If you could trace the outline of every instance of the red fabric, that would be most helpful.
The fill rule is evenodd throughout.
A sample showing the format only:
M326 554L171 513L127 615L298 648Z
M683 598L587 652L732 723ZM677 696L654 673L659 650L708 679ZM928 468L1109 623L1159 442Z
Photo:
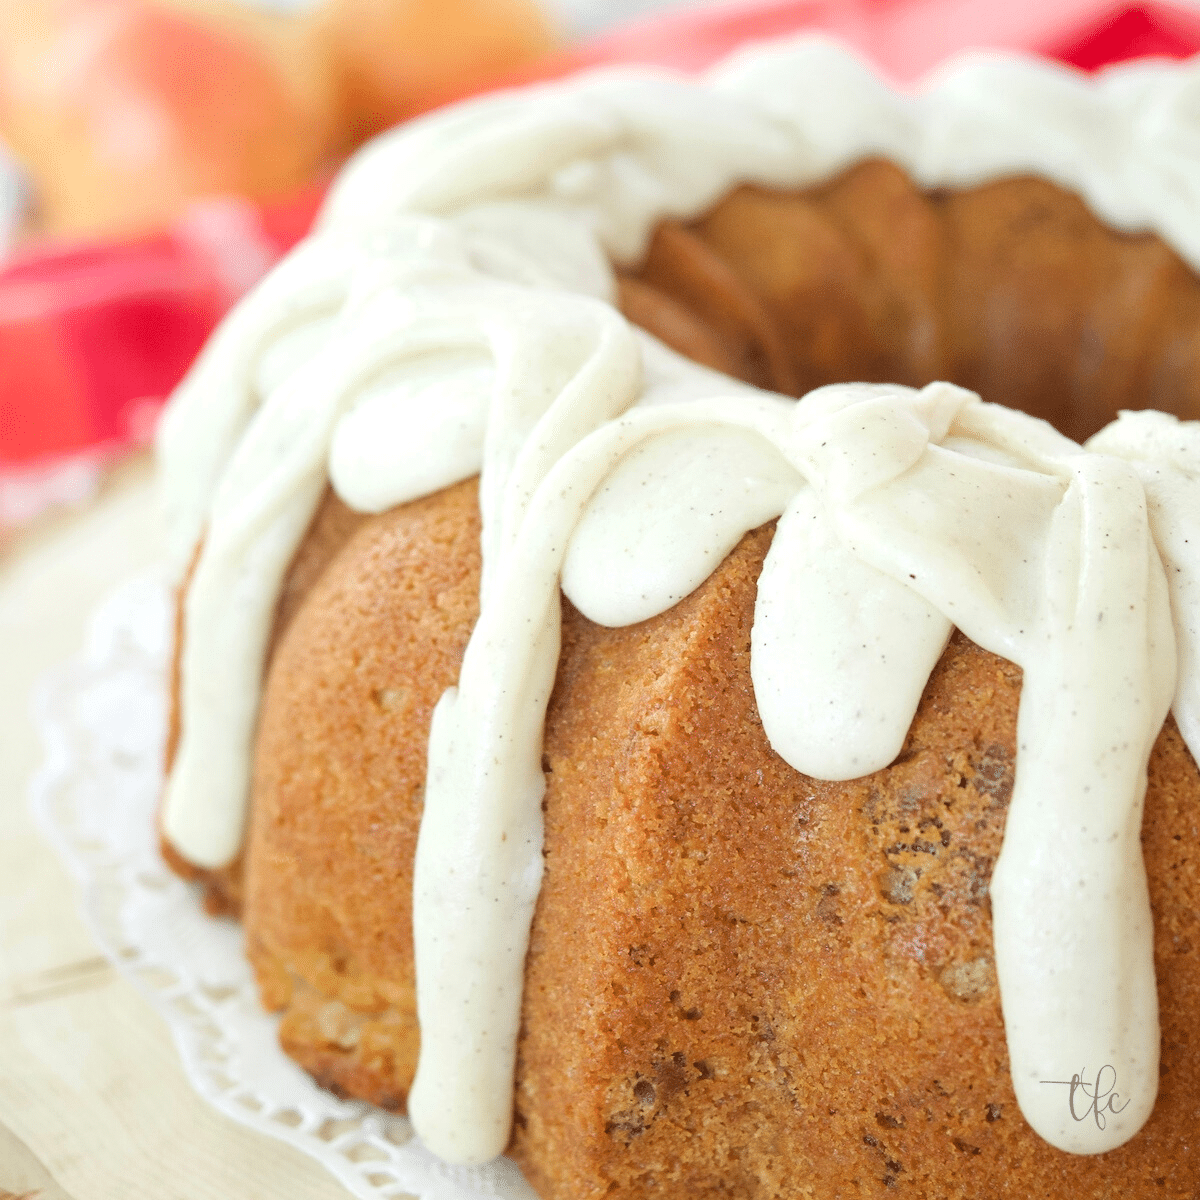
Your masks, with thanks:
M238 201L230 246L195 235L196 222L186 219L160 236L133 241L45 247L25 254L0 271L0 472L96 447L117 447L145 435L151 414L180 378L223 313L252 279L307 232L320 199L317 189L262 210ZM709 11L677 14L629 26L505 83L560 76L586 66L609 62L653 63L691 70L705 67L741 43L804 29L824 30L842 37L900 80L915 77L953 52L971 46L999 46L1044 53L1088 70L1146 53L1179 58L1200 52L1200 12L1164 3L1135 5L1087 0L754 0Z
M304 235L311 224L322 193L314 189L284 204L262 209L237 201L245 244L229 247L251 260L246 271L232 272L213 242L198 239L187 217L170 233L131 241L44 247L21 254L0 273L0 470L98 447L115 447L144 438L150 424L146 414L170 393L224 313L252 280Z
M1089 29L1068 39L1059 47L1050 47L1050 52L1072 64L1091 71L1112 62L1143 56L1158 56L1178 59L1188 57L1200 50L1200 13L1190 10L1174 9L1165 5L1120 8Z
M683 12L631 24L530 73L512 76L504 84L564 75L584 67L613 62L656 64L687 70L702 70L740 44L805 30L826 32L851 44L897 80L914 79L953 53L972 47L999 47L1042 54L1089 70L1145 54L1181 58L1200 52L1200 11L1169 3L1134 5L1114 0L788 0L747 0L702 12Z

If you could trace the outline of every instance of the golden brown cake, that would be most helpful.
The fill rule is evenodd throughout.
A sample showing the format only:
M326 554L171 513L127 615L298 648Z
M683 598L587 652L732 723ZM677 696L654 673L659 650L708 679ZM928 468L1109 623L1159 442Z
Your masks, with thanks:
M997 1198L1005 1196L1194 1200L1200 1193L1200 860L1200 775L1172 717L1153 744L1142 837L1154 923L1153 954L1162 1034L1158 1101L1142 1131L1104 1154L1068 1154L1044 1142L1023 1118L1014 1093L995 965L989 887L1015 782L1022 670L955 632L929 680L900 755L885 769L838 783L800 774L773 750L759 716L750 664L757 582L774 532L772 521L747 533L701 585L661 615L613 629L592 622L564 598L561 654L544 726L544 872L526 958L510 1152L546 1200L652 1196ZM1084 440L1129 407L1200 418L1200 279L1159 236L1113 232L1062 186L1025 176L958 190L921 188L890 162L869 158L819 185L788 191L741 185L697 218L660 222L641 260L619 271L619 304L629 319L687 357L769 391L798 396L829 382L954 382ZM403 1112L420 1048L411 928L414 861L427 768L426 741L435 704L456 682L481 601L478 486L470 479L375 515L354 513L328 488L285 575L273 623L254 752L249 828L244 854L230 867L199 871L166 846L180 868L201 875L214 909L240 911L265 1006L282 1012L281 1044L327 1088Z

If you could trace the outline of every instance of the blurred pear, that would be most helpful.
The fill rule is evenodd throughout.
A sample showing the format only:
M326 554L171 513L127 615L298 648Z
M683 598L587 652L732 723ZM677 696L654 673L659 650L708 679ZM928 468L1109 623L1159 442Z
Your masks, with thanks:
M0 0L0 138L23 165L36 192L35 228L49 234L127 234L163 225L195 197L233 193L260 199L286 193L331 170L358 140L442 98L464 91L549 50L555 41L535 0L333 0L296 15L264 11L228 0Z
M458 96L554 50L559 43L543 7L533 0L327 0L312 12L312 23L328 46L330 59L339 68L344 126L353 142L369 136L443 99Z

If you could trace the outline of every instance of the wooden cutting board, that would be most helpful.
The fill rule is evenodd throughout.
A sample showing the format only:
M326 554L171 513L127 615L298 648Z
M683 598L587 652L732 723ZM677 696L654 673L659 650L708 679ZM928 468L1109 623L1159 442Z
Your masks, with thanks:
M146 1001L100 957L78 913L77 887L37 830L27 812L26 789L43 755L29 715L30 692L41 673L79 651L89 613L104 593L156 559L159 535L148 465L127 469L95 506L9 545L0 563L0 1197L70 1200L343 1200L349 1195L321 1166L287 1145L238 1126L208 1106L187 1084L166 1028Z

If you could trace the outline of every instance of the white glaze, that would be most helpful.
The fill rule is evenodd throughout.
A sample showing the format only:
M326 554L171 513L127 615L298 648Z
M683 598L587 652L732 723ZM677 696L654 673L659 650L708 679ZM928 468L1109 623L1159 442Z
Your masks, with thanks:
M1200 569L1195 541L1200 435L1163 417L1127 416L1093 439L1090 454L1033 419L992 407L955 388L827 388L794 405L687 363L628 326L612 308L612 261L636 260L658 218L698 214L738 180L801 187L869 154L886 153L927 184L968 184L1016 170L1037 170L1076 190L1117 227L1156 229L1200 267L1200 162L1196 108L1200 72L1139 67L1107 72L1094 85L1064 70L993 54L960 61L912 96L894 95L846 52L814 38L739 55L698 85L650 71L619 71L461 106L374 142L341 176L316 234L231 315L171 404L161 443L177 570L206 536L187 598L182 740L164 804L166 833L188 858L206 866L228 862L240 842L263 656L277 587L329 475L348 504L373 512L482 471L484 602L458 681L435 712L414 895L421 1059L409 1109L432 1149L458 1162L491 1158L507 1143L523 961L541 870L541 725L558 658L558 581L593 619L618 624L659 613L698 584L745 530L783 513L760 584L753 639L753 680L771 745L797 769L826 778L856 777L894 758L952 624L1024 668L1017 779L992 887L997 966L1017 1094L1027 1119L1053 1145L1088 1154L1120 1144L1146 1120L1157 1088L1158 1031L1145 878L1138 841L1147 754L1172 698L1189 747L1200 746L1200 685L1195 671ZM1040 1082L1112 1064L1125 1109L1103 1129L1068 1119L1063 1089Z

